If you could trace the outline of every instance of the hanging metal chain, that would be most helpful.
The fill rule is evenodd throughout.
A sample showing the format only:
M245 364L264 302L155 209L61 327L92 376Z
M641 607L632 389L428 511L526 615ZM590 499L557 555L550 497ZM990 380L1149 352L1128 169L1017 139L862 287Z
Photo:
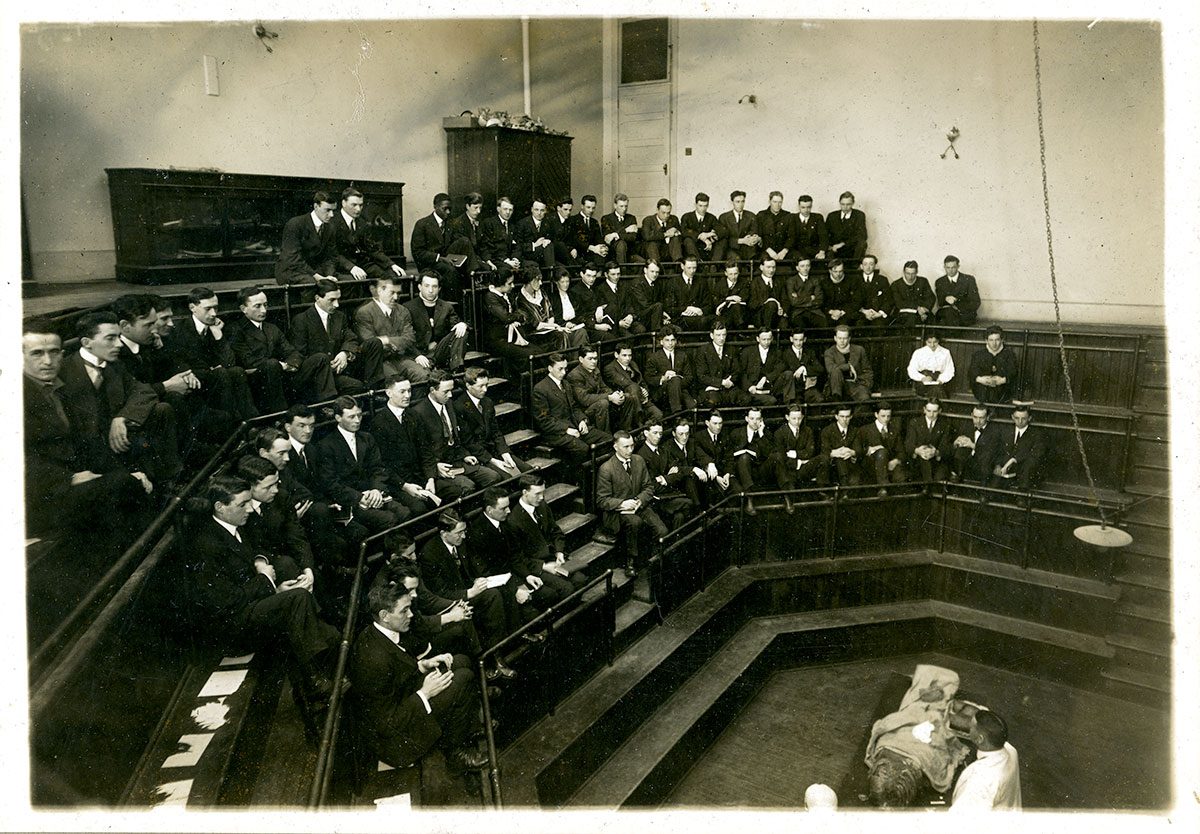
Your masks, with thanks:
M1060 359L1065 380L1074 435L1087 479L1092 500L1099 514L1102 527L1107 524L1086 453L1081 433L1065 346L1065 339L1060 308L1054 257L1046 156L1046 146L1043 119L1043 105L1040 58L1040 45L1038 23L1034 18L1033 25L1037 115L1043 200L1050 274Z

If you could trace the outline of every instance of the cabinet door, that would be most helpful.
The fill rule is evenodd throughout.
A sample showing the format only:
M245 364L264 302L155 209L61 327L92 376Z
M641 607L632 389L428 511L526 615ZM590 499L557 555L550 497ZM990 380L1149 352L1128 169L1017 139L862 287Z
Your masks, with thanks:
M152 263L183 263L226 256L225 233L225 196L205 188L168 186L150 190L147 213L138 219L145 224Z
M532 168L534 181L534 190L548 200L552 202L571 194L571 151L570 140L555 137L537 136L532 144L533 152Z
M279 255L283 226L289 218L312 206L303 202L297 203L292 199L277 192L249 191L231 191L227 198L229 237L229 256L236 259L273 258Z
M529 214L534 196L549 202L555 197L535 192L535 180L533 170L534 151L532 134L521 134L513 132L505 132L497 134L498 150L497 157L499 193L508 195L514 202L514 218L520 218Z
M378 242L385 253L402 263L404 248L401 224L401 198L397 195L386 195L364 191L364 207L358 223L360 228L366 228L374 240Z

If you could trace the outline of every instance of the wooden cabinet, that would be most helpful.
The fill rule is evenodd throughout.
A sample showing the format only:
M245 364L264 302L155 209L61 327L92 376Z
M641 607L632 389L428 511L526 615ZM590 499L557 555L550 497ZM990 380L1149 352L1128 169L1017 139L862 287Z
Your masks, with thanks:
M364 194L364 209L358 225L366 224L387 254L400 263L404 263L403 216L403 183L359 180L243 174L196 170L144 169L107 169L116 253L116 277L120 280L154 284L258 278L273 280L284 224L291 217L311 211L313 192L324 189L336 203L343 188L353 186Z
M448 170L448 187L456 214L462 210L462 198L469 192L478 191L484 196L484 216L494 213L498 195L507 195L515 204L514 218L519 218L528 214L534 197L545 200L552 211L555 199L571 194L571 137L498 127L446 127Z

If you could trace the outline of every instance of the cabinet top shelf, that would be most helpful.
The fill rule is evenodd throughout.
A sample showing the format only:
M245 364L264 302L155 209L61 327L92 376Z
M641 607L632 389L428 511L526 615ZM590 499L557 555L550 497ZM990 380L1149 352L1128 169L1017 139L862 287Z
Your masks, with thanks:
M477 126L458 126L444 125L443 129L447 132L475 132L480 133L489 132L536 137L543 137L554 139L573 140L573 136L563 134L540 131L534 131L511 127L495 126L485 127Z

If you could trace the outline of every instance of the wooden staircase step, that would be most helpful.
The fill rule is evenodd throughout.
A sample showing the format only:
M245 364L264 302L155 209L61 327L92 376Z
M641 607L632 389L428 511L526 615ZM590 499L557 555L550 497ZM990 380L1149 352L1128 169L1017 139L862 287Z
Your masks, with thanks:
M573 512L557 520L557 524L562 533L567 536L585 526L595 520L596 516L589 513Z
M525 458L525 462L535 470L546 470L561 462L557 458L538 455L533 457Z
M522 406L519 403L503 401L495 404L495 416L499 418L522 410Z
M1131 686L1140 687L1164 693L1169 693L1171 681L1169 676L1151 674L1129 667L1115 665L1102 671L1101 676L1106 679L1116 681Z
M579 487L572 484L559 482L549 485L545 491L544 495L546 503L553 503L565 497L573 495L579 491Z
M539 436L537 432L531 429L519 429L505 434L505 440L509 447L512 447L526 442Z
M1116 583L1133 587L1146 588L1170 593L1170 578L1156 575L1137 572L1127 572L1116 577Z
M1159 640L1139 634L1125 633L1121 632L1108 635L1105 640L1110 646L1160 658L1170 658L1171 650L1171 645L1170 641Z
M573 551L566 560L566 567L572 572L586 568L610 552L615 546L593 541L589 541ZM625 576L622 570L621 575Z
M1137 416L1136 423L1136 436L1143 438L1151 438L1165 440L1169 439L1169 418L1166 414L1140 412Z
M468 364L476 363L489 358L491 354L476 350L471 350L464 353L464 364Z
M1170 677L1127 667L1118 666L1100 671L1106 694L1119 699L1164 710L1170 709Z

